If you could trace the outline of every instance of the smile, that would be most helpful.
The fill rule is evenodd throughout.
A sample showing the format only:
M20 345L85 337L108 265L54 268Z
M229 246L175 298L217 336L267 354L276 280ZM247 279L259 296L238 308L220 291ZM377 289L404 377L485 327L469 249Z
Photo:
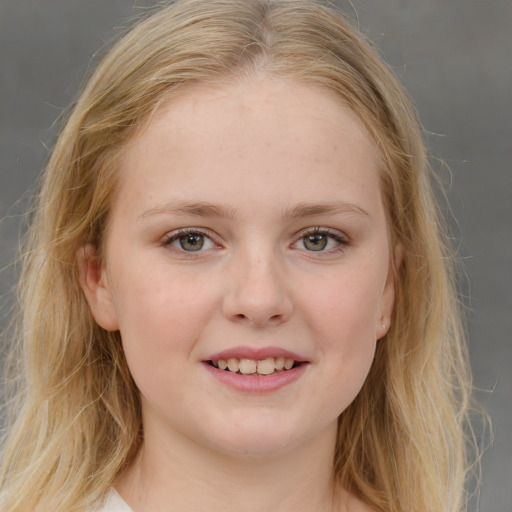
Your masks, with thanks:
M262 375L271 375L279 372L291 370L300 363L291 358L280 356L278 357L270 357L263 359L252 359L232 357L225 359L212 360L208 363L214 367L224 371L246 375L251 375L255 374Z
M308 357L276 346L256 347L238 346L210 355L202 361L204 367L212 377L224 386L227 386L239 392L255 394L274 392L289 385L298 380L307 372L311 362Z

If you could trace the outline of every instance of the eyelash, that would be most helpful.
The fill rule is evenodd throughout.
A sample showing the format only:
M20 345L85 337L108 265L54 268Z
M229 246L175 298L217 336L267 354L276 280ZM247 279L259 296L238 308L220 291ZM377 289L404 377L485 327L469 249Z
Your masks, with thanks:
M306 251L314 254L316 252L320 254L326 255L340 252L344 251L347 247L351 245L349 238L345 235L338 231L323 227L315 227L311 229L308 229L300 233L300 235L295 243L296 245L299 241L303 241L306 237L311 236L318 235L325 236L333 240L337 243L337 246L329 250L325 251Z
M202 235L205 239L209 239L213 244L218 245L214 240L211 233L207 230L205 230L198 228L184 228L174 232L170 233L162 239L161 245L167 247L171 247L174 242L178 241L181 237L193 235ZM183 254L183 255L192 257L197 256L196 252L202 252L200 251L188 251L181 249L175 248L176 251Z
M293 245L305 240L306 237L318 235L328 237L336 242L337 246L326 251L322 250L317 251L304 249L306 252L322 254L331 254L341 252L351 245L350 240L344 235L337 231L322 227L314 227L306 230L300 233ZM212 244L218 245L213 238L210 231L199 228L184 228L169 234L162 238L161 245L165 247L171 248L182 255L191 258L198 257L202 250L194 251L187 251L183 249L173 248L172 244L177 241L182 237L192 235L200 235L211 241Z

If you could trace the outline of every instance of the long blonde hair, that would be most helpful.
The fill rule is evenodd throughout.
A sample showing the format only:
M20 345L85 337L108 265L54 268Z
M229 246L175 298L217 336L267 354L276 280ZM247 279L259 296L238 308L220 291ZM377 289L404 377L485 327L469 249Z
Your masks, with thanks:
M449 247L439 220L421 133L409 99L374 49L339 13L317 2L305 0L181 0L164 7L139 22L107 54L85 87L63 128L42 179L33 220L26 242L19 288L20 313L15 346L16 371L21 377L18 387L17 414L4 443L0 475L0 508L1 512L84 511L103 496L121 470L132 461L141 444L142 430L139 396L126 364L118 333L108 333L95 324L79 285L76 254L86 241L101 246L116 186L117 160L125 144L166 99L195 83L212 83L257 72L302 82L333 93L361 118L380 150L381 187L392 241L402 246L403 260L396 276L396 303L391 330L378 344L375 360L362 391L340 418L334 465L334 482L357 495L378 512L455 512L461 510L466 469L464 430L470 396L470 379Z

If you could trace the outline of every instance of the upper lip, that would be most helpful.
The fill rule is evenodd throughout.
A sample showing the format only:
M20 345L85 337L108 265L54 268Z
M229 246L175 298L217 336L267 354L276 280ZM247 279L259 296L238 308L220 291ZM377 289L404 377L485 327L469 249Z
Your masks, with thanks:
M269 346L256 348L245 346L238 346L236 347L232 347L211 355L204 360L209 361L217 361L221 359L226 360L230 358L257 360L263 360L269 358L273 358L282 357L292 359L298 362L308 362L308 359L294 352L278 347Z

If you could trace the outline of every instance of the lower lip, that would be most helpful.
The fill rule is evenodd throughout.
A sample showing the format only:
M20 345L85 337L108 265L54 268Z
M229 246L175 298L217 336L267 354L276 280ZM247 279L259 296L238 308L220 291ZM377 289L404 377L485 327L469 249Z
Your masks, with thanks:
M308 364L303 363L293 369L281 371L270 375L259 375L255 374L245 375L218 369L207 363L203 363L205 367L215 379L228 386L238 391L254 394L269 393L280 389L292 383L301 377L304 373Z

